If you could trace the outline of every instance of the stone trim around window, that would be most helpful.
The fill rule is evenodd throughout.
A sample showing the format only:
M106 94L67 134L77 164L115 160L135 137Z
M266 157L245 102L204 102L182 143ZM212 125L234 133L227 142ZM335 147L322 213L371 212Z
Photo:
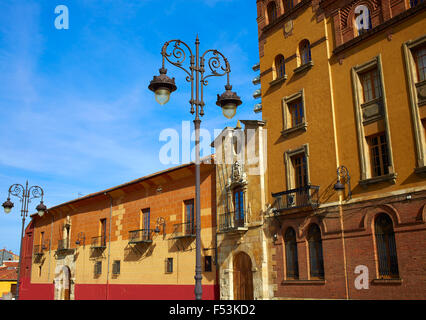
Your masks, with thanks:
M282 107L283 125L283 129L281 132L282 136L285 137L294 132L299 131L306 131L307 129L306 112L305 99L304 88L298 92L289 96L282 98ZM290 127L289 119L290 117L289 104L298 99L302 99L303 115L304 115L302 123L301 123L294 127Z
M296 149L292 150L288 150L284 152L284 161L286 176L286 184L287 190L290 190L294 188L294 172L291 160L292 157L301 154L305 154L306 160L306 173L307 177L308 185L311 184L309 165L309 144L304 144L304 145Z
M394 183L397 176L394 169L393 153L388 118L386 93L381 58L381 54L366 62L366 63L352 67L351 71L353 95L356 115L356 126L358 139L358 145L360 160L360 185L364 186L385 181L390 181ZM387 140L389 161L389 174L382 177L372 177L371 172L369 149L364 130L365 121L362 107L368 105L368 103L364 104L362 102L362 86L359 78L359 74L373 68L377 68L379 79L381 83L381 91L380 106L381 116L377 115L373 120L368 118L367 124L383 118L384 122L386 139Z
M414 135L416 148L416 154L417 166L414 171L418 174L423 174L426 170L426 139L421 121L420 112L419 108L424 108L426 104L426 98L424 101L422 98L424 88L426 85L426 81L416 82L417 78L417 74L414 58L412 54L413 50L426 43L426 34L416 39L405 42L402 46L404 54L405 70L406 68L409 93L411 114L413 122Z
M269 86L273 86L275 85L286 81L288 77L287 78L287 74L284 75L284 76L277 78L273 80L269 83L271 85Z
M297 74L297 73L301 73L305 71L309 70L314 66L314 62L312 60L308 62L302 65L301 65L293 70L293 72Z

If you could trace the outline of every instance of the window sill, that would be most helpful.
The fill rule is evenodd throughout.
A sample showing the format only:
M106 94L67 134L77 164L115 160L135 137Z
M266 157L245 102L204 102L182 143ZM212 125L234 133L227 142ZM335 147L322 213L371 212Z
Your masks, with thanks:
M286 81L287 79L287 75L283 75L285 76L278 78L274 80L269 83L271 85L269 86L273 86L275 85Z
M395 278L391 279L374 279L372 280L372 284L387 285L402 285L403 280L399 278Z
M370 185L382 182L390 182L394 184L396 181L397 175L396 173L392 173L390 174L389 174L377 177L370 178L362 180L359 181L359 184L364 187L366 187L369 185Z
M304 122L296 126L291 128L285 129L282 132L281 130L281 134L284 138L292 133L299 131L303 131L305 132L307 131L307 127L308 123L306 122Z
M326 280L324 279L321 279L317 280L284 280L280 283L283 285L324 285L326 284Z
M312 60L300 66L293 70L294 73L300 73L308 70L312 68L314 64Z

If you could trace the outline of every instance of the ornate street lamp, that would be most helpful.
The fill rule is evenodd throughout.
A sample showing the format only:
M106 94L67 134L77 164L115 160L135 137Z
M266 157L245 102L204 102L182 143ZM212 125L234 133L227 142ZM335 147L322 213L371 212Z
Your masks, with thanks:
M20 245L19 264L17 280L16 296L16 300L20 299L19 298L20 278L20 274L22 266L22 242L24 230L25 223L25 219L28 214L28 206L32 199L37 198L41 198L40 204L36 208L39 216L42 217L47 210L47 208L43 202L43 198L44 192L42 188L38 186L34 186L28 187L28 180L24 188L21 184L15 184L10 186L7 200L2 205L6 214L10 213L14 205L10 198L11 195L15 196L19 198L21 202L21 208L22 224Z
M343 179L343 181L348 183L348 200L351 199L352 194L351 189L350 181L350 177L348 169L344 166L342 164L337 170L337 181L335 185L334 186L334 190L337 191L343 191L345 190L345 186L342 182Z
M204 114L203 88L208 85L207 78L212 77L227 76L226 90L222 95L218 95L216 104L221 107L224 115L230 119L235 115L237 107L242 104L240 97L234 92L231 91L232 87L229 82L230 66L227 60L223 54L216 50L211 49L206 51L200 57L199 50L199 39L197 35L195 43L195 56L188 45L184 42L180 40L172 40L165 43L162 49L162 66L159 76L154 76L148 87L155 95L156 101L162 105L166 104L170 98L170 94L177 89L174 78L169 78L165 66L166 60L173 65L179 67L187 73L186 81L191 83L191 98L189 102L191 106L190 112L195 115L194 123L195 131L195 147L196 203L196 255L195 280L195 300L202 300L201 271L201 238L200 233L201 229L200 220L200 125L201 121L200 119ZM189 70L182 66L188 56L189 60ZM206 61L210 72L206 75L205 65ZM168 52L169 45L172 49Z

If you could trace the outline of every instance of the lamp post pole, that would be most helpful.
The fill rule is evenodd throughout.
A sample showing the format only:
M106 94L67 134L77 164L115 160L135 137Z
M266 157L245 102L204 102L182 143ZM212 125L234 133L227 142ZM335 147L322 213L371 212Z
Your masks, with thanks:
M167 76L167 69L165 69L165 62L166 60L173 65L179 67L187 73L186 81L191 83L191 99L189 102L191 106L190 112L195 115L194 123L195 135L195 173L196 179L195 184L196 202L195 200L196 218L196 251L195 282L195 300L202 300L202 286L201 282L202 278L201 259L201 229L200 206L200 129L201 121L200 117L204 115L203 87L208 85L208 78L214 76L227 76L226 90L222 95L218 95L216 104L221 107L225 116L230 119L235 115L237 107L242 103L240 98L236 93L231 91L232 87L229 82L230 65L224 55L218 51L210 49L200 56L199 49L200 42L197 35L195 43L195 54L194 56L189 46L184 42L180 40L172 40L165 43L162 49L162 67L160 70L160 76L155 76L148 88L155 92L157 102L163 105L169 101L171 92L176 91L175 79ZM190 62L189 70L182 66L187 57L188 52ZM205 76L205 63L207 59L210 73ZM195 101L194 98L194 80L195 82ZM168 52L169 46L173 48Z
M14 184L9 188L8 197L7 201L2 204L6 213L10 213L14 205L10 200L11 195L15 196L19 198L21 203L21 212L22 222L20 244L19 263L17 279L16 300L20 300L19 299L20 277L21 273L23 256L22 258L23 235L24 235L25 220L28 215L28 210L29 204L33 198L41 198L40 204L35 208L38 212L39 216L43 216L47 209L43 202L43 198L44 192L42 188L38 186L34 186L28 187L28 181L26 181L25 187L20 184Z

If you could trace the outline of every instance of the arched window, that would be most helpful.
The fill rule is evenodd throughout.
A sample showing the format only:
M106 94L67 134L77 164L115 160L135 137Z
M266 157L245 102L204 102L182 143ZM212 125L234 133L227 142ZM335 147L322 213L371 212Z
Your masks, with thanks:
M293 0L283 0L284 12L287 12L292 9L294 5L293 4Z
M271 23L275 21L277 17L277 7L275 2L273 1L272 1L268 4L267 9L267 11L269 23Z
M317 224L312 224L308 231L308 244L309 248L310 268L310 278L324 279L323 251L322 246L321 233L320 229Z
M286 279L299 279L298 260L297 245L296 238L296 234L293 228L290 227L286 230L284 238L285 244L286 267Z
M285 76L285 67L284 56L282 55L278 55L275 59L275 63L276 79L277 79L281 78Z
M311 61L311 54L310 45L309 41L305 39L306 40L301 41L299 45L299 50L301 65L303 65Z
M392 221L388 215L383 213L376 217L375 222L375 231L377 254L378 258L379 272L379 276L383 278L398 278L399 276L395 238L394 234L393 225Z

